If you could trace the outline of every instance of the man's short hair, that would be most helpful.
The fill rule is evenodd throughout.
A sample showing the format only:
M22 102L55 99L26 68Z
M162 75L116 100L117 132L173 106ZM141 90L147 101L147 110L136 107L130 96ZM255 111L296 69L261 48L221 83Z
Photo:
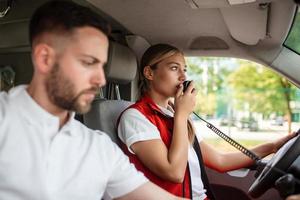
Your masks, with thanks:
M46 3L39 7L34 13L31 18L29 28L29 38L31 47L35 38L40 35L44 33L69 34L76 28L80 28L86 26L90 26L95 28L99 30L108 36L110 31L110 27L106 21L90 9L79 5L70 1L62 1L54 0Z

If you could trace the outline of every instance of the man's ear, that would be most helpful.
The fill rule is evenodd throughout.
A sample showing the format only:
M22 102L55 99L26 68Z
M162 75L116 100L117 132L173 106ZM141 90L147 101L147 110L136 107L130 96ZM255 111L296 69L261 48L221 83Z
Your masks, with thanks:
M145 66L143 72L144 75L146 79L151 80L153 80L153 71L150 66Z
M33 48L32 58L35 66L37 70L41 73L47 73L50 71L51 71L53 64L54 66L55 60L55 50L50 46L44 43L39 43L41 44L36 44Z

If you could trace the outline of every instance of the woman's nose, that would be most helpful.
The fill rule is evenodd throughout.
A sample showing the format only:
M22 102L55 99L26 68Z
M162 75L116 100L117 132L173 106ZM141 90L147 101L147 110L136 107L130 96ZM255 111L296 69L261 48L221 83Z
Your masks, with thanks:
M184 81L186 78L186 73L185 69L181 70L180 71L180 80Z

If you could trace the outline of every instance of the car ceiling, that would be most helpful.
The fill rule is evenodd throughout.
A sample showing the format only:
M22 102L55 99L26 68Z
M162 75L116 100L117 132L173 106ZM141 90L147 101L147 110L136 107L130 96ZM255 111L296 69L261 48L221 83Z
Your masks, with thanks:
M100 14L105 16L112 25L114 40L125 42L130 38L143 38L142 42L151 44L162 43L167 43L172 44L181 49L188 56L210 56L233 57L248 59L261 63L274 69L285 75L298 85L300 85L300 71L297 66L300 61L299 56L289 51L282 45L287 35L294 18L296 6L293 0L257 0L253 3L249 3L236 5L230 5L227 0L107 0L71 0L80 3L89 6ZM35 8L43 2L49 0L36 0L18 1L16 0L14 6L7 16L0 19L0 23L1 29L0 34L3 39L0 43L0 52L16 51L21 50L30 50L27 35L27 25L30 14ZM138 57L144 52L141 50L135 51ZM255 1L253 0L240 0L243 1Z
M173 44L182 49L188 51L190 45L196 37L207 36L212 36L220 38L227 43L230 47L231 54L240 52L239 50L235 52L236 48L241 44L255 46L259 43L267 42L274 45L281 43L285 37L293 16L294 10L294 6L293 1L289 0L265 1L259 1L252 3L230 6L227 0L163 0L165 1L157 0L126 0L88 0L93 4L106 13L110 15L134 34L140 35L145 38L151 43L165 42ZM196 9L191 5L190 1L198 3ZM276 27L269 27L274 25L276 19ZM270 2L270 7L265 5ZM274 12L276 12L278 16L274 16Z
M246 58L255 60L258 56L249 54L249 52L261 51L272 48L272 52L270 51L266 52L267 56L263 59L257 58L262 62L270 64L274 59L279 51L284 40L291 25L295 10L295 6L292 0L257 1L253 3L249 3L240 5L230 5L227 0L133 0L87 0L92 4L115 19L132 33L143 37L152 44L163 42L172 44L183 50L188 55L201 56L226 56ZM191 50L190 47L195 39L199 38L198 43L203 38L216 37L224 41L229 47L229 49L207 48L210 44L198 45L198 49Z

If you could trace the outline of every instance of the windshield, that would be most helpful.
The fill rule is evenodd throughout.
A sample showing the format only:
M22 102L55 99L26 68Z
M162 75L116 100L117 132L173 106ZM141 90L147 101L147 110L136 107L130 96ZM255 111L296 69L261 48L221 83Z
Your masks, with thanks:
M290 49L299 54L300 54L300 36L299 38L300 32L300 12L298 8L296 13L293 25L287 38L284 44L286 47Z

